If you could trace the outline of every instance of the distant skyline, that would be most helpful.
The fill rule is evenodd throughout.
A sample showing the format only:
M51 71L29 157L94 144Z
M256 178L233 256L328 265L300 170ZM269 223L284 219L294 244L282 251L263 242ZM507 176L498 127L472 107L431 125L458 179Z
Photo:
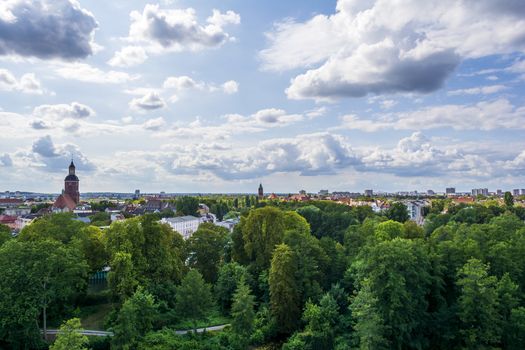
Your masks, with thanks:
M82 0L3 0L0 4L0 189L59 193L72 156L77 166L81 192L132 192L138 187L144 192L256 192L260 182L271 192L289 192L296 189L362 192L368 188L386 191L427 190L443 191L448 186L463 191L483 187L506 190L525 187L525 2L513 0L374 1L340 0L285 1L205 0L114 1Z

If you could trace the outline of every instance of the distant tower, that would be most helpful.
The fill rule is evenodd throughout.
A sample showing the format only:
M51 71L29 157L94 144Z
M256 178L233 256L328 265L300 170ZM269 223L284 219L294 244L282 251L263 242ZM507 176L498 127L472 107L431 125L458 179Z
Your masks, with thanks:
M258 189L258 195L259 199L263 199L264 197L263 187L261 183Z
M69 172L68 176L66 176L65 180L65 184L64 193L68 195L74 200L76 204L78 204L80 200L79 185L79 178L76 176L75 171L75 166L72 159L70 166L69 167Z

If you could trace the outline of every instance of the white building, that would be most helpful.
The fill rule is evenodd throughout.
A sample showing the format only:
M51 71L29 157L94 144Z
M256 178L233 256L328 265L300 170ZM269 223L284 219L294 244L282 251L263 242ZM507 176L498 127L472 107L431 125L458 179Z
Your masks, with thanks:
M423 212L423 208L429 205L426 201L421 201L417 200L415 201L405 201L404 203L407 208L410 220L415 221L418 225L422 225L424 221Z
M182 235L184 239L188 239L198 228L201 222L199 218L192 216L180 216L182 217L166 218L161 219L161 223L165 223L169 225L172 229L176 231Z

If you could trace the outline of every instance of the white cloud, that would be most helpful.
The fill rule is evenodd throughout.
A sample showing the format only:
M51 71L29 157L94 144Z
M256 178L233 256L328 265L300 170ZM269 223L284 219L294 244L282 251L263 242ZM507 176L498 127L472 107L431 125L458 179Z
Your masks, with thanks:
M446 93L449 95L484 95L494 94L502 91L507 89L507 87L503 85L491 85L489 86L475 87L473 88L461 89L449 91Z
M143 123L143 128L147 130L154 131L158 131L165 127L166 123L166 121L161 117L158 118L150 119Z
M135 75L131 75L125 72L111 70L109 71L104 71L100 69L84 63L73 63L69 64L62 64L55 68L55 72L61 77L65 79L71 79L89 83L106 84L122 84L136 79L140 76Z
M129 67L137 65L145 62L148 57L145 49L139 46L127 46L116 52L112 58L108 62L109 65L119 67Z
M289 98L325 100L343 97L360 97L369 94L387 94L399 92L429 93L441 87L444 81L462 60L490 55L511 53L525 50L525 20L523 6L514 1L468 0L459 2L454 0L433 1L405 0L398 2L383 0L368 1L338 0L334 15L317 15L303 23L290 20L277 24L273 32L268 34L269 47L260 53L264 68L274 70L285 70L303 68L310 69L294 78L286 92Z
M484 101L469 105L454 105L450 104L446 105L425 107L414 111L380 115L377 119L362 119L355 115L347 115L342 118L343 122L340 128L359 130L370 132L387 129L406 130L419 130L439 128L451 128L457 130L485 130L508 129L525 129L525 106L515 107L507 99L499 99L491 101Z
M234 94L238 92L238 88L239 84L235 80L230 80L220 85L220 87L215 84L202 81L198 81L188 76L173 76L166 78L163 84L163 88L167 91L173 91L174 93L170 99L170 101L174 102L178 100L187 90L195 90L212 92L221 91L227 94Z
M166 104L162 98L155 92L150 92L141 97L133 99L130 103L130 107L136 110L141 111L149 111L164 108Z
M216 48L233 39L225 30L225 26L240 23L240 16L231 10L224 13L214 9L212 16L207 19L206 24L199 24L194 8L182 9L161 9L158 4L147 4L142 12L134 11L130 14L131 23L127 40L137 45L142 45L147 52L180 51L196 51L211 48Z
M43 105L35 107L33 111L33 115L39 118L53 120L60 120L69 118L74 119L81 119L91 117L96 115L95 111L88 106L81 104L77 102L69 104Z
M4 69L0 69L0 90L9 91L19 91L24 93L33 94L42 94L45 92L41 87L41 83L36 77L34 73L28 73L21 76L19 80L8 70Z
M0 4L0 49L0 55L15 55L27 57L36 57L42 59L49 59L58 58L66 60L72 60L84 58L92 54L96 46L93 40L95 31L98 25L92 13L85 9L81 8L79 3L74 0L41 0L37 1L17 0L3 0Z
M235 81L233 80L229 80L221 85L223 90L226 94L233 94L237 93L239 88L239 84Z
M63 172L64 170L69 164L72 158L74 159L77 169L84 171L91 171L95 169L95 165L84 156L77 146L72 144L64 144L56 145L52 140L51 136L47 135L36 140L32 146L32 151L29 155L32 160L32 165L51 172Z

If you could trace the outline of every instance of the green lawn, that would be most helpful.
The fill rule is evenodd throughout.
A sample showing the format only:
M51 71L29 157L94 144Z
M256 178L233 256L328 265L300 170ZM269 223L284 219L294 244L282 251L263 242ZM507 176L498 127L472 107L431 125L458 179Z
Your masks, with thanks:
M102 304L82 307L80 311L81 324L84 329L95 330L105 330L104 325L105 319L111 310L114 305L110 303Z
M227 324L231 322L231 318L221 315L219 311L215 310L208 316L207 320L197 322L197 328L200 328L212 326ZM184 330L193 328L193 322L185 320L187 321L180 321L169 327L178 330Z

